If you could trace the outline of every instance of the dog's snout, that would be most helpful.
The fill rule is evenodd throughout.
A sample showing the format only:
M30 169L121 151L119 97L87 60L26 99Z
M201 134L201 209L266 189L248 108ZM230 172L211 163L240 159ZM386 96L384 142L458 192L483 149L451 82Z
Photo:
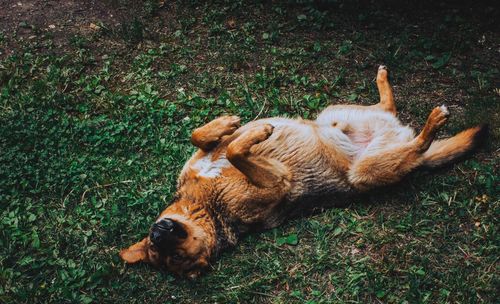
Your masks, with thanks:
M176 225L172 220L168 219L163 219L158 222L153 224L150 231L150 240L155 246L161 250L164 250L177 242L177 236L175 232Z
M162 239L165 239L169 237L165 234L169 234L171 232L173 227L173 223L169 220L168 219L164 219L157 223L154 223L151 229L150 238L152 242L156 245L160 245L162 241Z
M174 224L172 220L168 219L163 219L159 222L154 224L154 227L156 224L156 227L160 230L162 230L168 232L172 232L174 228Z
M161 241L161 234L156 227L153 226L153 227L150 234L150 238L152 242L156 245L158 245Z

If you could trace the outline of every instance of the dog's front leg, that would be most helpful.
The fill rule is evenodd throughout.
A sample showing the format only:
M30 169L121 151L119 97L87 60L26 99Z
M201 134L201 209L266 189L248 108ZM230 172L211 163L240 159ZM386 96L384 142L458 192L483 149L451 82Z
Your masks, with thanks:
M289 179L289 173L285 165L274 159L260 155L252 154L251 147L264 141L273 133L273 126L269 124L260 124L249 129L244 132L232 142L229 145L227 149L227 157L230 162L249 179L251 183L260 188L272 188L279 187Z
M236 116L223 116L215 119L203 126L194 130L191 137L191 142L197 147L201 149L206 152L208 152L216 146L220 141L223 136L233 134L240 126L240 118Z

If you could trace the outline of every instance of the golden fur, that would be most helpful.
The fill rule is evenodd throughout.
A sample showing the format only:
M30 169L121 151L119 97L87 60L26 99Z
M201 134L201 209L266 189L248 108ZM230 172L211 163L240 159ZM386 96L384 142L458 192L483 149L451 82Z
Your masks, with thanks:
M168 219L181 224L188 237L176 240L168 254L160 252L149 236L120 253L122 259L129 263L143 261L159 266L164 266L180 275L195 277L208 266L210 258L217 255L221 250L236 243L240 235L250 230L268 229L279 225L289 217L292 212L309 207L312 202L333 198L338 194L352 194L397 182L408 173L421 166L434 167L452 161L474 147L474 140L482 128L476 127L465 131L450 139L434 141L437 130L446 122L448 112L445 106L433 108L423 129L416 137L412 128L402 125L396 117L396 109L385 67L380 66L377 77L377 84L380 94L380 103L370 106L337 105L326 108L315 121L299 119L275 118L262 119L240 126L239 118L234 116L221 117L194 131L191 139L193 144L200 148L187 162L179 176L177 193L173 203L161 213L156 223Z

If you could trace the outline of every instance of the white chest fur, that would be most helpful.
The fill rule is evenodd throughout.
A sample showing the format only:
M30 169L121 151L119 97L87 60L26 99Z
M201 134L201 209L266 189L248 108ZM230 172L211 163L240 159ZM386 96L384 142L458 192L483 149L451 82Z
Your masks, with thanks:
M227 159L223 153L218 159L212 161L212 153L210 153L197 160L191 165L191 169L196 170L199 176L209 178L213 178L217 177L221 175L222 169L227 168L231 166L230 162Z

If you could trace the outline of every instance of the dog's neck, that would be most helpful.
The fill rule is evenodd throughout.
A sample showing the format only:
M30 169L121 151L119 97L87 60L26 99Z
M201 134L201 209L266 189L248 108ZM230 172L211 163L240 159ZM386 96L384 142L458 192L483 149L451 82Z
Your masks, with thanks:
M219 202L212 202L206 205L207 212L210 214L214 224L215 235L216 239L216 245L213 252L214 256L217 256L220 252L226 248L234 246L238 242L240 235L240 230L237 223L229 217L225 209L223 204Z
M206 230L206 234L210 236L214 240L206 240L211 252L211 256L217 256L220 252L226 248L234 246L238 242L242 229L237 220L232 217L226 209L226 205L220 195L220 190L217 183L212 179L187 179L178 185L178 190L176 196L182 200L189 202L189 206L182 207L182 212L187 212L192 214L185 214L192 218L197 222L201 222L201 226ZM204 224L210 220L210 225ZM197 215L202 214L206 216Z
M187 218L192 225L196 225L198 229L202 229L206 237L205 242L211 256L217 256L220 252L226 248L234 246L238 242L240 235L240 228L237 222L231 219L231 217L225 209L225 204L220 202L213 196L208 196L200 197L184 191L178 191L173 203L159 216L162 217L168 216L173 218L180 217ZM214 197L214 199L209 198Z

